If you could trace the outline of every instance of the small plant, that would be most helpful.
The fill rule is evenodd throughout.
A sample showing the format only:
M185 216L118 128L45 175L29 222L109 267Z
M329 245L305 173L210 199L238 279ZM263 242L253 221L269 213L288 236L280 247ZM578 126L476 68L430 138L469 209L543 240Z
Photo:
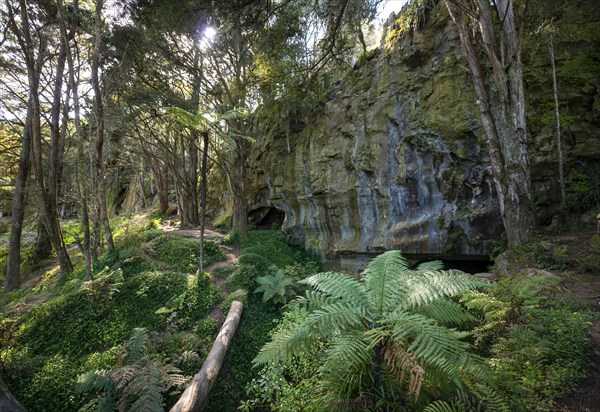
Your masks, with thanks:
M571 180L567 185L567 194L564 207L567 211L574 212L585 212L590 208L600 206L600 167L596 166L584 172L577 170L573 171Z
M81 394L90 393L98 393L97 397L80 409L84 411L99 410L141 410L162 412L166 406L162 394L172 387L181 387L186 383L186 379L181 375L180 370L147 355L147 335L145 329L137 327L124 347L124 351L121 361L121 365L111 371L103 370L93 370L80 375L77 380L76 391Z
M161 219L159 218L151 218L153 219L149 219L147 225L147 229L159 229L161 224Z
M282 270L278 269L274 275L269 275L256 278L259 286L254 293L263 293L263 301L267 302L271 300L277 304L286 304L290 289L293 283L291 279L287 278Z

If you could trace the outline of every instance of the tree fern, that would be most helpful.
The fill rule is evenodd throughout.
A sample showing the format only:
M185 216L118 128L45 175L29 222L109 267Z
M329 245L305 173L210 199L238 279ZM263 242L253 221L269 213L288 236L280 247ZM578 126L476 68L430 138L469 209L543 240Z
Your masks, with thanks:
M79 376L76 388L77 393L98 393L98 398L89 403L80 410L87 411L113 411L117 409L122 410L151 412L164 410L164 402L162 393L171 387L184 385L187 381L182 375L180 370L169 364L165 365L160 361L149 356L146 348L147 334L144 329L138 328L124 345L124 354L121 360L122 364L111 371L104 370L87 372Z
M310 347L310 342L317 336L327 341L327 350L322 358L319 373L322 382L323 398L332 402L327 408L356 402L374 405L388 396L398 397L393 381L406 382L406 391L412 398L417 398L425 381L439 375L448 382L458 382L466 376L468 381L486 377L485 366L476 356L471 355L465 337L469 334L448 327L459 327L475 323L475 318L450 298L486 285L486 282L458 271L443 271L439 262L419 265L416 269L410 269L406 261L398 251L389 251L375 258L369 265L359 280L345 274L328 272L314 275L304 281L311 289L295 301L309 311L308 315L284 330L279 330L254 359L255 365L288 360L296 353ZM374 396L380 400L366 399Z

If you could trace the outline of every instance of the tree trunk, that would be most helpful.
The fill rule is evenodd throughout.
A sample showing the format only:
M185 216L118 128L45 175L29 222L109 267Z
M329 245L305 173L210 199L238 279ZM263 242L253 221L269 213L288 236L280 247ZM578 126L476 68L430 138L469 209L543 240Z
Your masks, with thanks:
M5 412L27 412L25 408L17 401L5 385L0 377L0 411Z
M59 182L62 158L62 154L64 147L64 136L61 132L61 124L60 120L64 70L66 61L66 42L61 38L56 70L56 76L53 94L53 101L51 109L51 133L50 152L48 162L48 172L47 187L44 194L44 201L47 210L46 215L46 226L52 244L56 252L63 277L70 273L73 269L63 238L59 220L58 209L58 202ZM64 105L68 106L69 93L66 93Z
M36 59L33 43L31 36L27 4L25 0L20 0L20 14L22 30L17 30L14 20L10 22L15 29L15 33L25 58L27 69L30 100L29 98L31 114L31 130L33 162L36 179L42 200L42 206L39 210L53 245L56 251L62 275L66 275L73 269L64 245L60 231L56 202L52 202L52 188L47 189L44 183L44 178L42 152L42 138L39 93L39 74L41 70L43 50L45 50L45 42L43 36L40 37L40 48ZM52 171L56 170L58 159L54 154L54 145L59 143L53 138L51 144L51 152L49 162L49 183L53 183ZM61 81L58 77L62 78L62 70L64 70L64 48L60 47L57 68L57 84ZM53 104L52 115L56 111L55 107L58 106L58 114L60 115L60 93L56 94L57 87L55 87L55 94ZM54 135L54 117L51 126Z
M197 132L192 132L189 141L189 159L188 182L188 198L187 200L189 204L190 222L194 227L199 225L198 200L198 147L196 142L198 137Z
M246 180L245 149L246 142L240 137L236 137L236 156L233 167L234 171L234 174L232 182L233 200L233 211L232 222L233 230L238 233L244 238L247 238L248 234L248 207L245 186Z
M239 301L234 301L219 333L210 352L207 357L199 373L195 375L192 381L179 400L170 410L170 412L182 412L201 411L203 405L206 400L219 372L230 343L234 336L241 317L243 307L243 303Z
M169 208L168 191L168 175L166 171L155 173L155 177L157 185L157 189L159 204L159 210L161 214L165 214Z
M205 230L206 208L207 186L207 165L209 141L209 135L208 130L202 133L203 144L201 166L201 204L200 227L200 253L199 276L203 276L204 266L204 234Z
M520 42L516 27L512 6L509 0L499 0L495 3L502 20L502 36L500 40L495 35L489 1L485 0L478 0L478 7L474 12L464 0L446 0L446 4L459 35L462 47L468 62L477 98L477 104L481 117L490 158L491 168L499 203L499 207L506 233L509 245L514 245L531 239L534 222L534 210L531 186L530 170L526 140L526 131L525 108ZM478 44L478 38L491 64L492 71L489 76L483 72L474 44ZM468 22L476 16L479 18L476 22L472 22L475 27L469 27ZM490 76L494 83L486 85L485 80Z
M549 50L551 62L553 86L553 92L555 107L556 126L557 138L558 165L559 167L559 180L561 199L561 205L564 205L566 194L564 176L564 166L561 136L561 128L559 106L556 73L554 51L552 38L549 39Z
M95 150L95 161L97 185L97 200L100 220L104 228L108 251L112 252L115 248L112 233L108 216L103 159L104 131L104 109L102 93L100 86L99 75L99 62L101 42L101 34L102 14L103 0L97 0L95 14L94 42L91 67L92 81L96 111L97 128Z
M77 184L80 200L81 221L83 233L83 240L81 247L85 262L86 280L90 281L93 280L93 274L91 244L91 237L88 202L89 192L85 174L80 172L84 165L84 157L83 134L80 119L80 111L78 89L78 83L75 77L74 59L69 44L69 37L74 38L78 23L78 0L74 0L73 7L72 24L70 30L71 35L69 36L66 29L66 20L62 1L58 2L61 24L61 34L67 46L66 51L69 79L70 86L73 94L74 117L75 129L75 139L77 142L78 155L77 176Z
M22 138L21 150L18 167L18 172L15 184L15 191L13 197L11 224L11 229L7 259L7 269L4 287L6 292L17 289L20 285L20 266L21 244L22 227L25 213L27 181L29 176L30 166L31 136L31 108L28 111Z
M52 253L52 243L47 229L43 218L41 216L38 220L37 227L37 233L35 247L31 259L34 262L39 262L50 257Z

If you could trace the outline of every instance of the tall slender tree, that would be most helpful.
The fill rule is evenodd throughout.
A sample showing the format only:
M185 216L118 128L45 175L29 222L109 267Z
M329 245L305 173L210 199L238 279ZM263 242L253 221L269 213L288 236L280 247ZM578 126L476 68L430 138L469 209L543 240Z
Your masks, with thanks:
M445 0L448 10L457 30L464 54L467 60L475 90L490 159L492 173L498 198L498 202L509 245L521 243L531 239L535 219L527 143L525 101L523 81L523 67L521 57L521 37L512 0L498 0L491 2L487 0ZM488 60L485 64L480 60L481 50Z
M40 210L40 215L57 255L62 274L65 275L73 269L63 240L58 218L57 199L56 195L58 188L58 166L60 162L60 149L61 141L59 124L62 89L57 84L62 82L64 67L64 48L60 46L58 54L54 92L51 113L51 130L50 153L48 157L48 178L45 177L43 161L42 120L39 92L40 79L42 62L45 58L47 40L44 33L39 30L32 30L32 26L30 14L31 10L25 0L19 0L18 7L19 22L15 19L16 13L11 4L7 2L10 24L24 59L27 70L29 101L28 105L31 116L30 127L33 168L42 203ZM37 36L34 42L33 34ZM38 49L36 54L36 41Z
M97 202L100 220L105 232L105 236L108 250L112 252L115 248L108 215L108 210L106 200L106 187L104 167L104 135L105 131L104 106L102 91L100 86L99 69L99 65L102 41L102 12L104 0L96 0L96 6L94 24L94 40L91 63L92 84L94 92L96 123L95 160L97 192Z

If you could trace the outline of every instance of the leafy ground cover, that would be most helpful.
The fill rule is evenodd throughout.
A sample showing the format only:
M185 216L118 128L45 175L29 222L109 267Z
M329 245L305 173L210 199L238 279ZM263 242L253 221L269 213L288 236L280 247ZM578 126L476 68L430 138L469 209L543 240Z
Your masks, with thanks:
M114 236L117 250L100 256L94 264L95 280L87 283L81 261L68 279L61 279L55 268L46 271L38 281L0 298L0 309L4 315L0 325L0 374L17 399L29 410L59 411L70 410L112 410L120 405L126 409L144 406L144 410L162 410L176 401L184 385L201 367L220 325L216 312L226 312L232 299L245 299L246 305L240 326L220 379L213 391L207 405L207 410L235 410L244 393L243 389L252 377L251 361L268 337L276 319L281 316L279 304L262 300L262 295L254 293L257 276L283 269L289 277L302 277L317 270L318 263L312 256L288 245L286 237L277 232L252 232L247 240L235 240L227 249L241 250L240 261L233 266L221 266L214 275L196 276L199 247L197 239L181 237L172 232L164 232L157 222L141 218L115 220ZM206 266L224 259L225 254L217 242L206 241Z
M56 269L50 269L35 283L30 283L17 291L0 297L0 372L6 384L28 409L44 411L122 409L164 410L175 402L191 376L199 370L232 300L241 298L245 303L243 316L222 369L205 407L207 411L255 410L298 411L322 410L324 405L314 394L323 394L323 364L332 343L316 333L309 344L295 356L255 367L253 363L261 348L275 336L306 320L310 307L283 305L310 291L311 284L303 281L321 270L318 258L294 246L288 237L278 231L252 231L246 241L233 233L224 237L225 246L208 240L206 262L214 269L210 275L196 276L198 240L163 231L158 221L141 218L116 222L115 239L118 251L100 256L95 265L96 280L87 283L81 263L68 279L60 279ZM565 277L545 272L526 272L520 268L536 265L568 275L571 271L585 272L596 240L542 241L511 251L513 272L523 274L450 298L451 304L468 314L469 321L458 325L441 324L454 330L469 355L486 363L486 383L510 410L552 410L561 406L560 400L586 376L593 353L588 337L592 323L599 317L565 290ZM391 377L381 400L391 410L428 410L493 410L489 393L463 390L481 382L464 382L445 387L426 375L417 401L407 374L403 379ZM359 394L356 402L335 404L342 409L358 410L366 405ZM234 254L238 255L235 264L212 264ZM430 310L426 304L418 313ZM378 403L376 395L370 404Z

